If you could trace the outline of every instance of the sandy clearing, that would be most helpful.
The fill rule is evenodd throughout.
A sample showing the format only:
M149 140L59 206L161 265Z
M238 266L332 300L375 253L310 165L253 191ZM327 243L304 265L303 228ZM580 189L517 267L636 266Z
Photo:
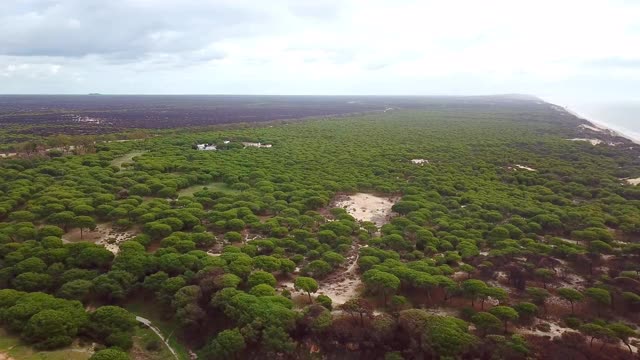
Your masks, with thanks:
M248 233L244 236L243 243L248 243L252 241L262 239L263 237L259 234L250 234Z
M362 287L362 282L356 273L346 275L340 280L337 282L325 282L319 281L319 290L311 297L315 297L319 295L325 295L331 298L334 307L344 304L350 299L357 298ZM285 281L281 281L278 285L280 289L286 289L290 291L292 295L308 297L306 293L302 291L296 291L294 287L294 280L287 280Z
M527 335L532 335L544 337L547 336L551 337L552 339L556 338L560 338L565 332L576 332L576 330L566 327L564 327L554 322L550 322L542 321L537 318L533 326L528 328L517 328L516 332ZM540 326L546 323L549 327L548 331L541 330Z
M385 198L365 193L357 193L353 195L344 195L337 197L333 205L335 207L340 207L346 209L349 214L359 221L369 221L374 223L379 227L388 222L393 214L391 209L397 200L399 198Z
M0 360L17 360L7 354L3 352L0 352Z
M605 132L607 129L602 128L585 124L582 124L577 127L584 129L589 130L596 132Z
M509 276L508 278L508 274L504 271L498 271L494 272L494 277L497 281L501 281L508 282Z
M634 185L639 185L640 183L640 178L637 178L633 179L625 179L627 183L636 186Z
M349 300L358 296L362 287L362 281L357 274L353 273L351 274L346 274L342 279L337 282L325 283L320 284L320 287L318 291L318 295L322 294L331 298L334 305L338 305L343 304Z
M212 256L220 256L224 247L224 244L221 242L217 242L207 251L207 255Z
M543 337L549 337L552 339L561 338L564 333L577 332L575 329L564 327L554 322L549 322L536 319L533 326L526 328L517 328L515 332L525 335L531 335ZM617 346L622 349L628 350L628 347L622 341L618 341ZM541 330L540 326L546 323L549 327L549 331ZM629 345L632 349L633 353L638 353L638 348L633 345Z
M362 287L362 281L357 273L360 244L354 244L349 254L346 258L347 260L343 267L344 271L339 270L325 279L318 282L319 288L315 296L320 295L325 295L331 298L334 306L343 304L349 300L358 296ZM294 287L294 279L288 279L279 282L279 288L288 289L293 294L306 296L306 293L296 291Z
M504 284L498 281L494 280L489 280L485 282L492 287L496 287L500 288L504 290L508 293L510 294L514 293L515 289L511 288L511 287Z
M603 141L598 139L577 138L576 138L572 138L574 139L568 139L566 140L573 141L586 141L590 143L595 146L600 144L604 142Z
M196 146L198 150L209 151L213 151L217 150L217 147L215 145L211 144L196 144Z
M423 165L431 163L426 159L411 159L411 162L414 164L423 166L421 165Z
M359 295L363 286L359 275L357 272L358 267L357 262L359 258L359 251L362 246L358 242L354 243L346 256L346 262L337 271L330 275L325 279L319 282L319 289L315 296L322 294L331 298L334 305L339 305ZM386 198L364 193L359 193L352 195L342 195L336 198L331 206L345 208L349 214L359 221L368 221L372 222L379 227L387 223L393 214L391 208L397 200L397 198ZM288 289L292 294L307 295L301 292L296 292L293 285L293 280L290 279L279 282L279 287Z
M272 144L263 144L259 142L256 143L252 142L242 142L242 143L245 148L249 147L266 148L271 148L272 146Z
M63 241L68 243L73 242L78 242L82 241L89 242L93 242L98 245L102 245L108 250L115 254L119 253L119 244L136 236L140 232L135 229L124 231L118 231L113 229L112 224L108 223L97 224L96 230L92 231L85 230L81 240L80 235L80 229L73 229L62 236Z
M573 273L569 273L565 271L560 277L561 281L559 283L559 287L567 287L582 291L586 288L587 280L583 277Z
M427 308L423 310L429 314L429 315L440 316L446 316L457 317L460 315L460 311L456 309L439 307L436 307L432 308Z
M516 164L515 167L521 169L529 171L536 172L537 170L533 168L527 166Z

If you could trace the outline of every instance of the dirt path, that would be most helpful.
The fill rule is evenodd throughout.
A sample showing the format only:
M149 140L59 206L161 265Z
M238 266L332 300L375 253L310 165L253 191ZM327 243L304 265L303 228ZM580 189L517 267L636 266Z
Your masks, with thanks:
M362 286L362 281L357 271L358 267L359 251L364 246L356 241L352 245L346 256L346 260L344 264L325 279L319 282L319 288L316 295L325 295L331 298L334 306L343 304L349 300L356 297L360 294ZM398 199L394 197L388 198L381 197L365 193L359 193L352 195L340 195L333 201L331 207L338 207L343 208L352 216L357 220L362 222L367 221L372 222L378 227L388 223L393 215L391 208ZM293 286L293 281L289 279L280 282L279 287L286 288L294 294L297 293Z
M357 262L359 258L359 251L362 246L360 244L354 243L348 254L346 263L339 269L322 281L318 281L319 285L319 289L315 295L325 295L331 298L334 306L343 304L347 301L358 296L362 282L357 271ZM307 293L295 291L293 279L287 279L279 282L279 288L286 288L293 294L306 297Z
M331 298L335 306L343 304L349 300L358 296L361 291L362 285L362 281L357 271L358 267L359 252L362 246L359 242L354 242L346 257L346 262L343 266L320 283L318 294L323 294ZM332 206L345 208L349 214L359 221L369 221L374 223L378 228L387 223L393 215L392 207L399 198L387 198L365 193L359 193L352 195L345 195L337 197Z
M111 161L111 165L116 166L121 169L125 163L130 163L132 162L134 157L141 155L147 152L148 151L134 151L117 158L116 158Z
M349 300L358 296L362 281L357 272L358 267L357 262L359 258L359 251L362 246L356 242L352 247L348 255L346 264L342 267L343 271L338 271L331 275L320 283L318 294L323 294L330 297L335 305L343 304Z
M172 348L167 339L164 338L161 332L158 328L153 325L151 321L145 318L138 316L136 316L136 320L141 323L148 327L151 330L160 338L170 351L173 355L176 360L180 360L175 350Z

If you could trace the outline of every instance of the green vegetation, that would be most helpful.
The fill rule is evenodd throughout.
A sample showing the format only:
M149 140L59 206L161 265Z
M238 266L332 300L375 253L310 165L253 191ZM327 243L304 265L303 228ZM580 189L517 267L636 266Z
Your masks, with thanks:
M0 329L0 354L5 354L17 360L88 360L91 356L91 354L88 343L85 347L78 344L74 344L70 346L61 348L54 350L37 350L27 344L22 343L19 338L8 333L4 330Z
M0 161L0 326L7 331L1 347L7 351L61 351L80 342L97 342L96 359L120 359L125 351L131 357L172 358L163 342L134 318L141 315L157 327L181 359L188 359L191 350L205 359L304 357L316 350L329 357L349 351L395 358L541 358L570 349L590 358L624 358L635 346L640 299L638 278L640 255L640 189L623 183L620 179L640 176L640 154L636 148L565 141L579 135L579 120L546 104L480 106L404 111L222 130L162 130L141 141L97 143L77 155L66 152L55 157L34 155ZM358 193L394 200L393 214L376 222L357 220L375 209L361 204L335 208L336 200ZM220 143L228 138L232 144L249 141L273 144L269 149L227 145L214 152L193 150L195 143ZM132 239L95 242L96 228L136 234ZM62 241L74 230L84 241ZM414 164L411 159L429 159L429 163Z

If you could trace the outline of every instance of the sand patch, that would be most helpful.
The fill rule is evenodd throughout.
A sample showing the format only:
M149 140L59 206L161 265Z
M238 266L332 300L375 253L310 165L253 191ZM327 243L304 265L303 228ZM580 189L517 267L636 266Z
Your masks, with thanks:
M515 166L516 168L525 170L529 171L536 172L537 170L533 168L527 166L516 164Z
M536 320L533 326L529 328L520 328L515 331L525 335L531 335L543 337L549 337L552 339L556 338L560 338L564 333L569 332L576 332L576 330L566 327L564 327L556 323L552 322L547 322L536 319ZM545 329L548 325L548 330Z
M633 179L625 179L627 183L635 186L640 184L640 178L637 178Z
M504 290L508 293L510 294L514 293L514 289L498 281L494 280L489 280L485 282L487 283L486 284L492 287L495 287L500 288Z
M344 195L337 197L332 206L346 209L349 214L359 221L367 221L375 223L379 227L383 225L389 221L393 214L391 209L397 200L397 198L385 198L376 196L371 194L362 193L358 193L353 195Z
M325 295L331 298L334 306L343 304L349 300L358 297L361 291L362 285L362 281L357 273L360 244L354 244L346 257L346 260L342 267L325 279L318 281L319 288L315 296L320 295ZM287 279L279 282L279 287L288 290L293 294L308 296L306 293L296 291L294 287L294 279ZM300 268L296 268L297 272Z
M354 273L349 273L336 279L336 282L322 283L318 291L318 294L322 294L331 298L334 305L338 305L343 304L349 300L359 296L362 286L362 282L358 275Z
M205 253L210 256L219 256L221 255L225 244L222 242L217 242Z
M429 160L425 159L411 159L411 162L414 164L419 165L423 166L421 165L429 164Z
M108 250L115 254L119 253L119 244L136 236L140 232L136 229L121 231L115 230L110 223L98 224L94 231L84 230L81 238L80 229L73 229L62 236L62 240L67 243L74 242L79 242L83 241L88 242L93 242L98 245L102 245Z
M338 305L343 304L349 300L358 297L363 286L359 275L357 272L358 267L357 262L359 258L359 251L362 246L358 243L354 243L345 257L346 261L340 268L323 280L319 281L319 289L315 296L322 294L331 298L334 305ZM372 222L379 227L387 223L390 219L393 213L391 208L398 198L384 198L364 193L358 193L353 195L342 195L335 199L332 206L346 209L349 214L359 221L368 221ZM286 288L294 294L296 293L293 286L293 281L286 280L279 283L280 288Z
M424 311L433 316L444 316L459 317L460 313L460 311L456 309L439 307L435 307L433 308L428 308L424 309Z
M358 297L361 291L362 286L362 282L357 274L353 273L338 277L333 282L319 281L319 290L311 297L315 297L319 295L325 295L331 298L334 307L345 303L349 300ZM307 297L306 293L302 291L296 291L294 287L294 280L287 280L279 282L279 288L289 290L293 296Z
M566 140L573 141L585 141L590 143L595 146L600 144L604 142L603 141L598 139L577 138L572 138L574 139L568 139Z
M566 273L561 276L562 281L560 283L560 287L567 287L572 288L578 290L585 290L587 282L586 279L576 274L570 273Z
M206 143L208 144L196 144L197 150L209 151L213 151L217 150L216 146L214 144L210 144Z
M606 130L607 129L600 128L598 127L585 124L581 124L581 125L577 126L582 129L589 130L596 132L605 132Z
M256 143L252 142L242 142L242 143L245 148L249 147L266 148L271 148L272 146L272 144L263 144L259 142Z

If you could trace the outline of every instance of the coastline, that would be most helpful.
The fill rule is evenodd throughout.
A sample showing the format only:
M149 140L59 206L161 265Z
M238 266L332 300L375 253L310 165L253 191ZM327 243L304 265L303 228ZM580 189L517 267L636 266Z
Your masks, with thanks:
M604 130L609 131L612 135L624 138L629 140L636 144L640 144L640 134L634 132L630 130L622 128L614 124L613 125L604 121L598 120L589 119L583 116L568 108L563 106L562 108L567 112L577 117L578 118L587 122L592 126Z

